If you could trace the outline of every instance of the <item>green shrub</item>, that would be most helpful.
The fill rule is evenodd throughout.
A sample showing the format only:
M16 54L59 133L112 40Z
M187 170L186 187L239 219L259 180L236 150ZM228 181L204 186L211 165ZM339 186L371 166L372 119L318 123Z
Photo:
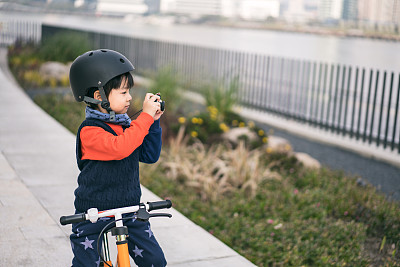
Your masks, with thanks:
M163 67L155 74L153 78L153 82L150 88L151 93L155 93L160 92L163 101L165 101L169 112L174 114L180 106L182 99L182 93L179 89L179 82L178 77L176 73L172 67Z
M237 97L239 85L237 77L232 80L227 87L222 84L218 84L218 83L206 85L200 90L205 98L207 107L215 107L218 112L218 116L222 117L218 120L224 121L226 120L225 116L232 115L232 110L235 104L237 104Z
M225 115L222 116L220 111L215 106L208 106L205 112L202 112L188 117L182 116L177 119L171 126L175 134L177 133L181 126L184 126L186 134L191 137L192 141L199 140L205 144L211 145L222 140L222 134L236 127L248 127L251 131L255 132L258 138L254 141L251 144L245 135L238 139L242 139L248 147L253 148L259 147L267 143L267 138L263 130L259 128L251 121L247 123L245 121L241 116L230 111L225 111Z
M73 61L76 57L92 49L88 39L85 34L81 33L67 32L62 32L54 35L48 38L43 40L41 45L38 50L39 51L39 55L42 61L55 61L65 63Z
M28 70L23 73L23 83L24 87L32 88L33 87L42 87L46 85L46 81L43 77L38 71L34 70Z

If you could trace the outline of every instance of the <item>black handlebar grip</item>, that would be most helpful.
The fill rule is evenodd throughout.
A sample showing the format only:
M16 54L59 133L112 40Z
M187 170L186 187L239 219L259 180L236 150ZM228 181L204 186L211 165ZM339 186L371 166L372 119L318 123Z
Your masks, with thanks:
M159 209L170 208L172 207L172 202L169 200L163 200L165 201L150 202L146 203L150 206L149 207L148 211Z
M65 225L75 223L86 221L86 218L85 213L79 213L74 215L64 216L60 217L60 221L61 225Z

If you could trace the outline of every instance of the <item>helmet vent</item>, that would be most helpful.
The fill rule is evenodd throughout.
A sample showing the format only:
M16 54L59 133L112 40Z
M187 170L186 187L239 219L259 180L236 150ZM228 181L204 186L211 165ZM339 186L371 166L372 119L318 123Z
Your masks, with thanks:
M93 52L90 52L89 56L92 56L93 54Z
M101 52L108 52L105 50L101 50Z
M124 59L120 58L120 62L122 63L125 63Z

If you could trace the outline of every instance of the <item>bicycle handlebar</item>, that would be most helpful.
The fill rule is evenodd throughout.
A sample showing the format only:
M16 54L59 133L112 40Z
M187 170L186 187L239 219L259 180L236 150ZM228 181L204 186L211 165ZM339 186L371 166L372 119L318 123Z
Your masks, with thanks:
M147 203L149 206L148 211L150 211L158 209L170 208L172 207L172 203L171 200L166 200L162 201L152 202L147 202Z
M87 220L94 222L96 222L98 218L103 217L114 216L118 214L120 216L123 214L138 211L140 207L144 207L148 211L167 208L171 208L173 203L169 200L162 200L164 201L148 202L146 204L142 204L135 206L114 209L103 211L97 211L97 209L89 209L86 213L82 213L60 217L60 221L61 225L65 225L74 223L83 222Z
M72 215L66 216L64 216L60 217L60 221L61 225L65 225L75 223L86 221L86 214L84 213L81 213Z

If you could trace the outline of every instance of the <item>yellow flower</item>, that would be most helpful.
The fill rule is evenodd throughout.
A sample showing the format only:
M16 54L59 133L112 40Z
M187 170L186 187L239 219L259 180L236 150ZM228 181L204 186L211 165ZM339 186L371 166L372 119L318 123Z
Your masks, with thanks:
M55 78L51 78L50 77L49 82L51 88L55 88L57 85L57 80Z
M201 125L203 124L203 119L202 118L198 118L198 124Z
M191 134L192 137L195 138L199 135L198 134L196 131L192 131Z
M222 131L225 132L229 131L229 127L224 123L220 123L220 125L219 126Z
M20 57L13 57L11 60L12 64L16 66L17 66L21 65L22 61Z
M258 133L259 136L262 136L266 133L262 130L259 130Z
M244 122L240 122L239 125L239 127L245 127L245 123Z
M253 121L249 121L248 124L248 125L250 128L254 128L255 127L255 123Z
M210 107L207 107L208 112L209 111L211 119L215 120L217 118L218 114L218 110L217 108L213 106L208 106Z
M218 109L216 107L212 106L208 106L207 108L210 113L218 113Z
M64 75L61 79L61 85L65 87L68 87L69 85L69 77L68 75Z
M180 117L179 116L178 121L180 124L184 124L186 122L186 118L184 117Z
M191 121L193 124L197 124L198 122L198 118L194 117L191 119Z
M267 147L266 152L269 154L273 152L273 149L271 147Z
M263 143L267 143L268 139L267 137L263 137L262 140Z
M237 126L238 125L238 121L237 120L233 120L232 122L232 126Z

